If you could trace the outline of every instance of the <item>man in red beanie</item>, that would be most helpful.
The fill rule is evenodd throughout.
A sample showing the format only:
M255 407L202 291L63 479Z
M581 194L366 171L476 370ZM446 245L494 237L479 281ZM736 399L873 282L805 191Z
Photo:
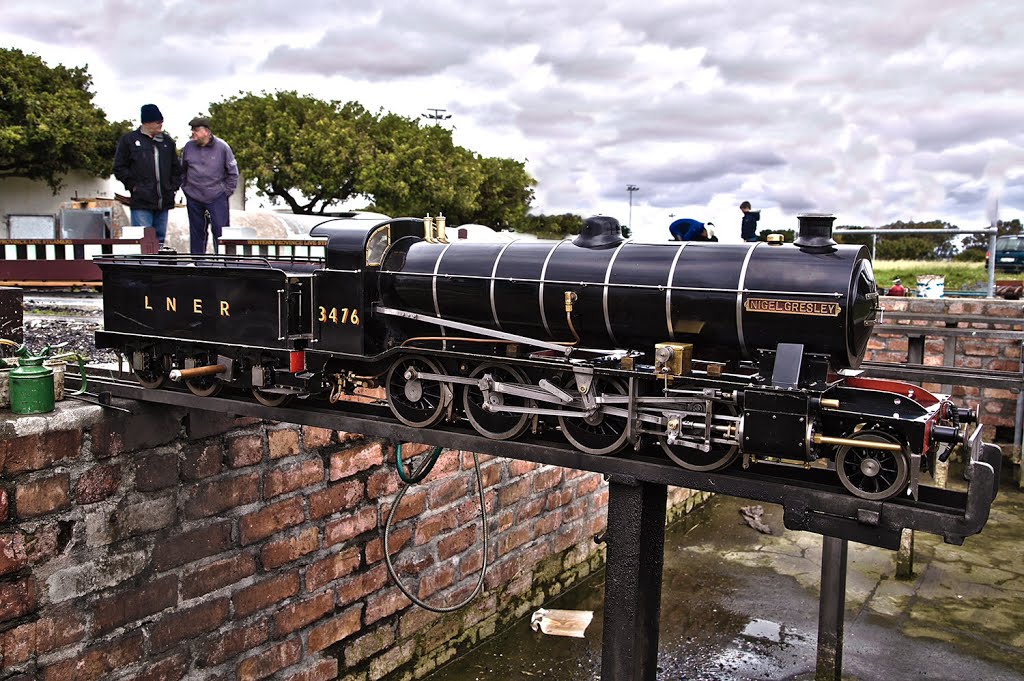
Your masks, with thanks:
M153 227L162 248L166 237L169 210L174 207L174 197L181 185L182 173L174 140L163 132L163 115L154 103L141 106L140 127L121 136L115 152L114 169L115 176L131 194L131 222L133 226Z

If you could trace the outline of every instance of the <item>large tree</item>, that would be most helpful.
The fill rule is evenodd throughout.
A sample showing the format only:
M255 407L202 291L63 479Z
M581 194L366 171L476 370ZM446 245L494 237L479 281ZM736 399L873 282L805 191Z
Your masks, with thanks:
M374 209L395 216L420 216L428 213L445 215L451 225L476 221L483 175L476 157L472 152L454 144L450 132L439 126L421 126L419 121L389 113L381 116L374 127L374 152L360 174L362 192L372 197Z
M232 146L242 175L254 183L258 194L285 201L294 213L321 213L334 204L343 202L361 193L358 184L359 171L369 159L372 146L370 133L375 118L356 102L325 101L288 91L269 94L241 94L210 106L213 129Z
M527 213L534 196L533 188L536 184L534 178L526 171L524 163L509 158L479 158L479 164L482 174L482 179L479 190L479 207L476 212L474 221L491 227L497 230L512 229L523 231L529 223Z
M453 143L451 132L437 125L422 125L420 121L390 113L371 114L355 101L344 104L298 95L295 91L259 94L245 93L210 105L214 128L234 149L241 173L254 183L259 194L286 202L295 213L323 212L334 205L364 196L370 209L397 216L445 215L451 225L475 222L496 228L524 228L535 182L520 162L497 158L485 158Z
M0 177L19 177L46 182L56 195L62 185L63 178L69 171L80 170L101 178L111 175L115 148L119 136L131 128L129 121L109 122L104 112L93 104L92 81L86 67L49 66L37 55L27 54L18 49L0 48Z

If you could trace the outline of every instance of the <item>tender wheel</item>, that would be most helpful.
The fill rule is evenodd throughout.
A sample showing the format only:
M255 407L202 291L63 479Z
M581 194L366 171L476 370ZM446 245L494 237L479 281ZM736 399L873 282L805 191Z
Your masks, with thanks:
M900 451L891 451L865 448L853 446L843 446L838 449L836 456L836 470L843 485L853 494L864 499L879 501L891 498L906 488L909 476L908 458L902 447ZM898 440L889 433L873 430L863 430L849 436L850 439L885 443L900 444Z
M712 442L710 450L706 452L696 449L679 445L669 445L666 438L659 438L660 445L669 458L683 468L691 471L708 472L722 469L734 462L739 452L739 447L735 445L728 445ZM724 405L724 410L731 415L736 416L736 409L731 405ZM699 405L702 409L704 404Z
M399 358L389 370L386 381L386 390L388 404L395 416L405 424L415 427L429 427L436 424L444 417L446 409L451 401L452 394L448 385L436 380L424 380L417 377L417 373L445 374L443 368L432 359L418 356Z
M620 416L612 416L598 412L594 415L583 418L573 417L558 417L561 430L568 441L578 449L591 454L602 455L614 453L622 449L627 443L627 418ZM629 394L625 384L616 379L602 376L594 376L590 388L594 395L610 394L617 395ZM574 376L566 387L567 392L580 394Z
M143 387L149 389L158 389L163 386L168 376L168 372L164 365L163 358L147 358L144 369L134 371L136 378Z
M257 387L253 387L252 390L253 397L261 404L268 407L279 407L289 402L292 395L284 393L274 393L265 391Z
M499 440L514 439L523 433L529 426L530 414L502 412L502 406L527 407L534 407L534 401L524 398L500 393L491 393L488 406L491 410L485 409L483 392L478 386L466 386L463 395L463 404L467 418L476 431L489 438ZM488 374L497 382L523 384L527 382L525 375L519 370L510 366L498 364L483 364L470 373L470 378L481 378Z
M185 381L186 386L190 392L201 397L211 397L217 395L223 387L223 383L214 376L205 376Z

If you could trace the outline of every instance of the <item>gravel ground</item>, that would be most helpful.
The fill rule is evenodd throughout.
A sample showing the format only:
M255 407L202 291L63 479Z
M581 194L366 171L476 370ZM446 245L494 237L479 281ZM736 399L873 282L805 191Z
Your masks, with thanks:
M113 362L117 360L116 354L106 350L96 350L94 332L102 327L102 311L95 308L83 307L70 307L59 305L31 305L25 312L24 332L25 344L33 354L41 352L47 346L51 347L51 355L63 352L76 352L87 357L90 363ZM53 346L64 343L63 347L58 349ZM6 354L10 355L9 348L4 347Z

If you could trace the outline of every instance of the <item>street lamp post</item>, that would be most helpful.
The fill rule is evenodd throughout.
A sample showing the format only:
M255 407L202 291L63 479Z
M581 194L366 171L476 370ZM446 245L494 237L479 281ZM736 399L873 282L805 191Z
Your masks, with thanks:
M428 113L421 114L422 118L433 120L435 126L439 124L440 121L450 119L452 115L445 112L448 110L441 108L427 108Z
M630 230L633 230L631 215L632 209L632 194L640 189L638 185L632 184L627 184L626 189L629 194L629 214L628 223Z

